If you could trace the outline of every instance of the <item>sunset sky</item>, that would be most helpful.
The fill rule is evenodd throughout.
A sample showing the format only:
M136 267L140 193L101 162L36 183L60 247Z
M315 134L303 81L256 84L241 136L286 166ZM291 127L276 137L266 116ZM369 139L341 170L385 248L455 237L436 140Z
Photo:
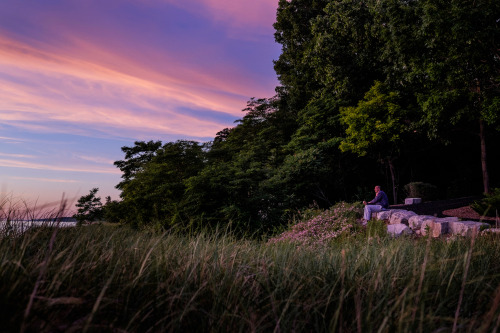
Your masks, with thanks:
M272 64L280 55L280 45L274 42L273 26L278 0L1 0L0 5L0 196L42 203L59 201L64 193L66 197L77 198L88 193L91 188L100 187L99 196L119 199L119 193L114 187L120 180L121 173L112 163L123 158L121 146L132 146L135 140L159 140L166 142L182 139L209 141L223 128L234 126L234 121L244 115L242 111L250 97L272 97L278 83Z

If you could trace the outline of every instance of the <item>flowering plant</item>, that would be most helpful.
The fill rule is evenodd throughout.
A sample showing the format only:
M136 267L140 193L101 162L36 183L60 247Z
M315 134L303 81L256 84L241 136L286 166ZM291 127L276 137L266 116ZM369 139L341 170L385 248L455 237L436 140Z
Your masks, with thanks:
M291 229L269 240L270 243L290 242L305 246L310 246L323 245L341 236L354 235L357 233L355 226L356 219L362 216L362 208L358 205L341 202L315 216L300 222L292 226Z

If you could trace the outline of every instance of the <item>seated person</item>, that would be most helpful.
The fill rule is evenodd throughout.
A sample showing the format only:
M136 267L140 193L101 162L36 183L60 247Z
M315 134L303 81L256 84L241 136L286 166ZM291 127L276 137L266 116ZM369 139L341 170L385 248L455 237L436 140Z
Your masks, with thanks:
M372 212L378 212L384 210L388 208L389 204L388 198L385 192L381 190L380 186L375 186L374 190L376 194L375 198L369 202L363 201L364 206L365 204L364 213L364 222L370 221Z

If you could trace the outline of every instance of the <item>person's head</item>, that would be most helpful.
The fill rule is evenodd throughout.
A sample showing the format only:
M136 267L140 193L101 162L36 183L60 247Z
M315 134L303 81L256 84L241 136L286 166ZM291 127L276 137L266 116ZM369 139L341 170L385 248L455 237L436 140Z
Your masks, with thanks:
M381 189L381 187L377 185L376 185L374 189L375 193L378 193Z

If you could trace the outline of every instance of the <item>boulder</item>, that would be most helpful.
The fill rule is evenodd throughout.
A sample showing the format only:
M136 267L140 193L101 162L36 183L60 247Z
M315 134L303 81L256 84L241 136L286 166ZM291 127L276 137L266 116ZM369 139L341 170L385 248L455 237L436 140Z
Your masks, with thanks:
M488 228L490 229L486 229L481 232L481 234L496 233L494 234L499 233L500 233L500 228Z
M397 211L392 213L390 217L389 222L391 224L403 224L407 225L409 224L408 220L413 216L417 215L415 212L402 210L403 211Z
M423 222L426 220L432 220L436 218L434 216L426 215L414 215L409 218L408 223L409 227L413 230L420 230Z
M459 218L457 217L446 217L442 218L436 218L436 221L443 221L452 222L459 221Z
M378 220L390 220L391 215L396 212L407 212L407 210L399 209L389 209L385 210L378 212L372 214L372 217Z
M470 236L474 233L479 233L481 227L489 227L489 224L487 223L471 221L452 221L450 222L449 223L449 231L451 234L465 236Z
M373 213L373 217L378 220L389 220L391 214L391 210L384 210L379 212Z
M387 225L387 230L388 234L392 235L393 237L397 237L403 235L408 235L413 233L413 232L409 227L404 224L389 224L391 225Z
M420 198L405 198L405 205L418 204L422 202L422 199Z
M450 222L445 219L434 218L432 219L428 219L424 220L421 226L421 235L425 236L429 234L430 236L434 237L438 237L444 234L448 234L449 224Z

